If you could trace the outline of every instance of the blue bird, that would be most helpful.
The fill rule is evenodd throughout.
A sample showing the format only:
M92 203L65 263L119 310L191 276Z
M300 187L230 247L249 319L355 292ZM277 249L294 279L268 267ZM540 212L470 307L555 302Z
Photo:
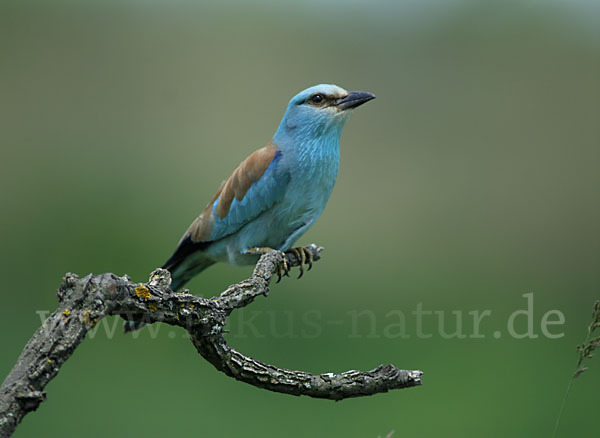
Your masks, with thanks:
M339 165L339 144L340 136L351 110L375 98L371 93L355 91L349 92L335 85L323 84L308 88L291 98L280 125L269 143L246 158L223 183L197 219L191 224L181 239L174 253L162 267L172 272L172 290L178 290L193 277L216 262L226 262L236 265L254 265L261 254L270 249L294 252L311 263L311 254L303 248L292 248L293 244L310 228L325 208L335 183Z

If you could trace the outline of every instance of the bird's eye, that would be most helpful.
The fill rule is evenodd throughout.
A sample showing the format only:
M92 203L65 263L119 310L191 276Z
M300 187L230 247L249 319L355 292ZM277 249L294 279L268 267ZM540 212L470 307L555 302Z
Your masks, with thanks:
M310 102L315 104L319 104L320 103L324 100L324 96L321 94L315 94L310 98Z

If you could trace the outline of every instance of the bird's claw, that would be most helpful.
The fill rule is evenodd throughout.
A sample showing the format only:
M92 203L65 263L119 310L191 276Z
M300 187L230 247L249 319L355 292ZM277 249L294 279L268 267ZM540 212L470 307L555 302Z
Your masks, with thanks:
M293 254L299 261L299 269L300 271L298 279L302 277L304 273L304 265L307 263L308 267L307 271L312 269L314 257L312 252L308 249L304 247L295 247L284 252L282 263L277 267L277 274L278 278L276 283L280 283L282 276L287 276L288 278L291 267L287 257L288 255ZM246 251L246 254L251 255L263 254L273 250L270 248L251 248Z
M304 247L296 247L288 250L285 254L292 254L300 261L299 268L300 273L299 274L298 279L302 277L304 273L304 265L308 264L308 270L312 269L313 259L313 255L311 251Z
M290 267L287 259L284 253L282 263L278 266L277 271L278 278L276 283L280 283L282 276L289 276ZM262 255L275 250L271 248L267 247L254 247L246 250L245 253L247 255Z
M277 271L278 277L276 284L277 283L281 282L282 275L289 277L289 272L290 268L285 253L284 253L282 262L279 266Z

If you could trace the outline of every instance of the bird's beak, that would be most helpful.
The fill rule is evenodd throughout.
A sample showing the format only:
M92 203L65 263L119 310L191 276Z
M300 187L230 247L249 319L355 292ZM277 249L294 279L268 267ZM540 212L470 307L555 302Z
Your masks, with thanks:
M337 100L336 105L340 110L346 110L355 108L373 99L375 99L375 95L367 92L357 91L350 91L346 97Z

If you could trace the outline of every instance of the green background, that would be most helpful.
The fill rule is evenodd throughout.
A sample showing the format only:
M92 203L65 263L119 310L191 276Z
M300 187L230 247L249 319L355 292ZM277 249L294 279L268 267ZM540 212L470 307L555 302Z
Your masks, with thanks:
M24 420L14 436L145 436L376 437L396 430L394 436L549 436L576 358L575 345L584 339L593 301L600 296L600 124L600 4L596 1L424 1L207 3L188 1L1 1L0 5L0 222L2 302L0 309L1 375L5 377L40 321L36 311L56 309L55 291L64 273L115 272L142 281L169 256L181 234L237 163L270 140L290 97L312 84L327 82L376 94L378 99L355 111L342 135L342 164L334 193L321 219L299 242L325 245L324 258L300 281L288 278L231 320L230 343L242 352L276 365L318 373L372 368L381 363L424 370L424 386L337 403L272 393L240 383L216 371L197 354L181 330L162 325L154 339L146 329L137 339L120 334L120 320L112 338L103 329L83 343L47 388L48 400ZM582 436L596 430L600 363L593 358L588 372L575 382L561 426L561 436ZM435 316L425 316L424 331L433 337L419 340L412 313L420 302L425 310L445 311L448 333L455 327L452 311L462 311L464 334L472 333L471 311L492 311L480 326L484 339L444 339ZM193 293L210 296L249 275L250 269L218 265L189 283ZM506 332L510 313L526 307L525 293L534 293L534 339L515 339ZM540 320L549 309L563 312L566 323L549 331L566 335L556 340L541 336ZM406 339L392 336L393 311L406 314ZM520 334L528 328L521 315L515 327ZM368 312L353 323L352 312Z

